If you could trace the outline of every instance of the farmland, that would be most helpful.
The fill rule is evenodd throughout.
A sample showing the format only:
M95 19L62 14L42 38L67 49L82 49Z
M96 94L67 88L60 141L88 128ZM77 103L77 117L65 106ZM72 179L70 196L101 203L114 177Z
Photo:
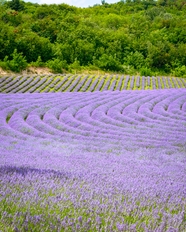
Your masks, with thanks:
M153 77L121 75L116 74L116 75L107 74L103 75L88 75L58 74L51 74L49 75L21 75L5 76L0 78L0 92L5 93L24 93L28 92L32 93L63 92L83 92L88 91L92 92L95 91L99 91L112 90L110 91L119 90L137 90L158 89L181 88L186 88L186 78L166 77Z
M186 79L167 77L144 77L116 75L95 76L91 75L56 75L24 76L0 77L0 223L0 231L125 231L155 231L159 232L170 231L185 232L186 224L186 87Z

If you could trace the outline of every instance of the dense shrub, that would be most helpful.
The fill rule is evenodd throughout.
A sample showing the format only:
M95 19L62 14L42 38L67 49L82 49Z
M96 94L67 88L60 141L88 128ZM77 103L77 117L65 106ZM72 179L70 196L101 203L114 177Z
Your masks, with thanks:
M14 72L19 72L25 69L26 69L27 65L28 65L26 59L22 54L23 53L18 53L16 48L11 56L13 58L11 59L10 60L8 56L5 57L3 62L0 63L3 66L0 66L4 69L9 69Z

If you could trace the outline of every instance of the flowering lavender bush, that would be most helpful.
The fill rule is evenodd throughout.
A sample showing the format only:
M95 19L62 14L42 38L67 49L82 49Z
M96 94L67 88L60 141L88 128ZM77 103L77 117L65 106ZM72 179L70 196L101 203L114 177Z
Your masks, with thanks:
M186 89L165 89L163 90L116 91L79 92L18 94L0 94L0 231L155 231L160 232L167 231L185 231L186 223Z

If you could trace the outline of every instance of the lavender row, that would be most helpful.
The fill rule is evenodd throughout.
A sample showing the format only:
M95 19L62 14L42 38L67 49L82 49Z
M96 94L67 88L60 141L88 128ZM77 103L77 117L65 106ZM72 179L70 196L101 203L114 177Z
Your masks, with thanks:
M70 77L68 77L67 81L65 81L64 85L61 86L60 89L61 92L65 91L67 88L71 87L71 83L74 77L75 79L75 76L74 76Z
M103 85L102 91L108 90L111 80L111 78L105 78L104 83L102 83ZM102 78L102 80L103 80L103 79Z
M22 85L21 83L17 88L17 93L22 93L27 89L30 84L30 82L31 84L34 79L34 77L28 78L26 77L24 81L23 83L22 81Z
M65 91L70 92L72 92L74 88L78 85L81 79L81 76L79 76L75 77L75 78L71 80L71 83Z
M51 90L53 87L51 84L51 82L56 83L58 82L54 81L53 77L48 76L47 78L43 78L44 80L43 84L38 87L40 88L36 88L38 89L34 92L39 93L44 91L44 89L46 89L49 85Z
M17 91L13 92L16 93L18 92L19 93L29 92L29 89L34 86L38 81L39 83L40 77L36 76L32 76L28 78L20 85L19 86L18 88L17 86Z
M114 79L111 83L110 87L109 88L110 91L114 91L115 90L117 81Z
M83 77L83 80L81 75L81 79L78 83L73 90L74 92L78 92L82 87L82 85L83 87L86 81L88 76Z
M136 87L139 88L140 88L140 77L139 75L136 79Z
M101 91L102 88L104 84L106 77L107 76L102 76L104 77L100 77L99 80L98 84L96 86L95 91Z
M88 77L85 81L83 86L81 86L80 91L83 92L84 92L89 89L90 86L94 77L95 76L89 78Z
M68 76L66 76L59 82L58 83L54 88L54 91L59 92L57 91L62 91L63 86L68 80ZM50 91L50 88L49 89Z
M130 77L128 76L126 76L124 83L124 88L122 89L126 90L127 88Z
M92 91L96 90L97 84L98 86L100 76L99 76L95 78L94 77L93 81L89 87L88 91L94 92Z
M119 79L118 77L118 84L116 88L116 90L121 90L122 89L122 85L124 78L123 74Z
M3 78L3 80L0 84L0 88L4 87L5 84L6 86L6 84L11 82L12 80L13 82L14 77L10 76L11 77L7 76L9 77Z

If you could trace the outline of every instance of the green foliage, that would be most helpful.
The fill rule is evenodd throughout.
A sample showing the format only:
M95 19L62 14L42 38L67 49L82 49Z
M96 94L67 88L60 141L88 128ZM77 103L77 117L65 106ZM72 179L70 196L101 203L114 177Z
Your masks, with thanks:
M118 60L116 59L117 58L110 55L104 54L98 59L100 60L96 61L95 60L95 65L96 65L100 68L107 71L122 71L122 67Z
M13 10L18 11L22 11L24 8L24 3L22 1L18 0L13 0L9 2L8 3L9 7Z
M64 69L68 69L66 68L68 67L66 62L65 60L53 59L54 60L49 60L46 64L48 68L49 68L55 73L62 73Z
M16 36L16 39L17 49L25 55L29 63L33 61L35 62L37 59L39 55L44 63L45 62L51 59L52 59L52 45L49 40L50 39L41 37L34 33L29 31L25 31Z
M3 62L1 62L3 68L5 69L9 69L14 72L19 72L25 69L26 69L27 65L27 61L26 61L25 57L23 57L22 53L18 53L17 50L18 49L15 49L12 55L11 54L12 58L10 61L8 58L8 56L5 57Z
M12 10L8 10L3 14L2 18L5 23L9 23L8 24L13 26L16 27L21 24L22 20L22 15L17 12L18 11Z
M164 8L160 8L160 7L155 6L151 8L146 11L145 14L150 20L154 20L157 16L161 16L162 14L166 12Z
M186 78L186 67L184 64L183 66L175 68L172 73L173 73L174 76L178 77L182 77Z
M153 74L152 70L146 67L142 67L140 70L140 75L143 76L152 76Z
M31 61L30 66L37 67L43 67L45 65L44 62L42 62L41 56L38 56L38 59L34 62L32 62Z
M75 69L73 70L80 70L81 68L80 63L77 58L76 58L74 62L70 65L69 64L69 69L71 70Z
M124 57L124 62L125 64L133 66L134 68L138 70L145 65L145 60L143 54L137 51L135 52L131 52L125 59Z
M0 0L0 6L3 6L6 2L6 0Z

